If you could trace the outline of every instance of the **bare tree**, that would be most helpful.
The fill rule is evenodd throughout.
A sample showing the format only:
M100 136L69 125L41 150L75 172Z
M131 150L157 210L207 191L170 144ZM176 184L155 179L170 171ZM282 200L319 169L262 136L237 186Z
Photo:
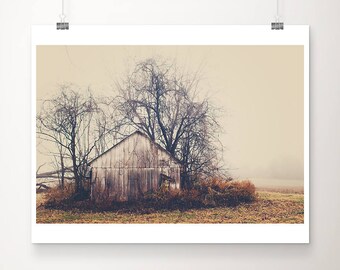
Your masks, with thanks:
M107 97L101 97L97 102L99 109L97 116L95 119L94 130L96 134L95 134L98 140L95 146L95 156L98 156L104 152L110 147L125 137L126 133L122 130L126 125L120 116L120 112L117 108L117 101L115 98Z
M150 137L150 139L162 145L167 151L181 160L183 167L182 186L186 187L190 187L191 183L204 175L213 174L218 166L216 162L217 158L217 148L214 142L219 126L215 119L215 109L207 98L200 99L197 90L199 81L198 74L189 75L180 71L176 64L170 64L166 62L159 63L154 59L147 59L136 64L135 68L119 86L120 93L119 100L119 108L121 112L123 120L131 127L142 131Z
M70 86L61 86L59 95L52 99L44 101L41 111L37 116L37 134L45 140L53 142L56 146L60 155L60 159L62 179L64 179L65 165L66 160L70 161L70 165L74 177L76 190L76 194L84 194L84 181L88 171L88 161L97 143L105 134L103 132L99 137L93 130L95 119L100 111L98 104L89 90L85 96L81 94Z

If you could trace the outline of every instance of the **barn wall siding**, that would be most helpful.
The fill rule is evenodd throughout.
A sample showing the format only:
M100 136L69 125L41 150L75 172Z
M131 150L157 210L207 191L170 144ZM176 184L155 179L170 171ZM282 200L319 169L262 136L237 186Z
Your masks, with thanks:
M136 200L145 192L157 190L161 183L161 174L172 179L169 187L172 189L180 189L180 163L167 152L156 145L143 135L137 132L127 138L99 157L91 163L92 170L91 191L91 195L94 200L115 200L119 201Z

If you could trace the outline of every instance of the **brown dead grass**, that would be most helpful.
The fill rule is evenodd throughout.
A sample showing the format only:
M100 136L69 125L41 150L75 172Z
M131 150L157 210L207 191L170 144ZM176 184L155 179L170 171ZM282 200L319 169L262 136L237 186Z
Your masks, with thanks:
M177 210L170 211L166 210L153 211L149 213L123 213L119 211L92 212L90 211L85 212L76 209L67 211L50 209L46 209L41 205L37 209L37 223L50 223L54 224L67 223L98 223L125 224L130 223L147 224L154 223L158 224L163 223L259 223L304 223L304 194L271 192L259 191L257 200L252 203L242 203L234 207L219 207L200 209L191 209L183 211ZM40 203L43 203L43 198L39 194L38 199Z

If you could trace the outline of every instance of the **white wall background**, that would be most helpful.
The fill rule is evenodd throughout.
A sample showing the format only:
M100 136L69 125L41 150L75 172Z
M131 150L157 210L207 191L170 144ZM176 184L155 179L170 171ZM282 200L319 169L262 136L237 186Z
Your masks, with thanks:
M310 24L310 30L310 160L311 164L310 237L311 244L307 245L31 245L30 240L30 124L30 25L35 24L53 24L58 20L61 0L0 0L0 167L1 171L0 190L0 269L98 269L105 267L116 269L313 269L340 269L340 195L340 142L339 138L340 124L338 117L340 113L340 33L338 19L340 8L340 0L281 0L280 9L285 24ZM275 0L100 0L65 0L65 11L71 24L269 24L275 16Z

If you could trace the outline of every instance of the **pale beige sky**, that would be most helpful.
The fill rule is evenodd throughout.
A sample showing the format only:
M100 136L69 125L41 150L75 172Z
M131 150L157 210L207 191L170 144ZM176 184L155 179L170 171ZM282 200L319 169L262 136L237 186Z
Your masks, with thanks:
M202 75L200 89L202 96L208 96L218 107L223 107L224 111L219 120L224 129L224 133L219 136L225 148L224 158L233 176L243 178L258 178L303 179L303 97L303 46L37 46L37 99L46 99L56 93L58 84L71 82L84 88L90 86L93 92L100 95L113 95L115 81L121 79L128 69L132 69L135 61L151 57L162 57L171 61L175 59L178 65L190 72L200 71Z

